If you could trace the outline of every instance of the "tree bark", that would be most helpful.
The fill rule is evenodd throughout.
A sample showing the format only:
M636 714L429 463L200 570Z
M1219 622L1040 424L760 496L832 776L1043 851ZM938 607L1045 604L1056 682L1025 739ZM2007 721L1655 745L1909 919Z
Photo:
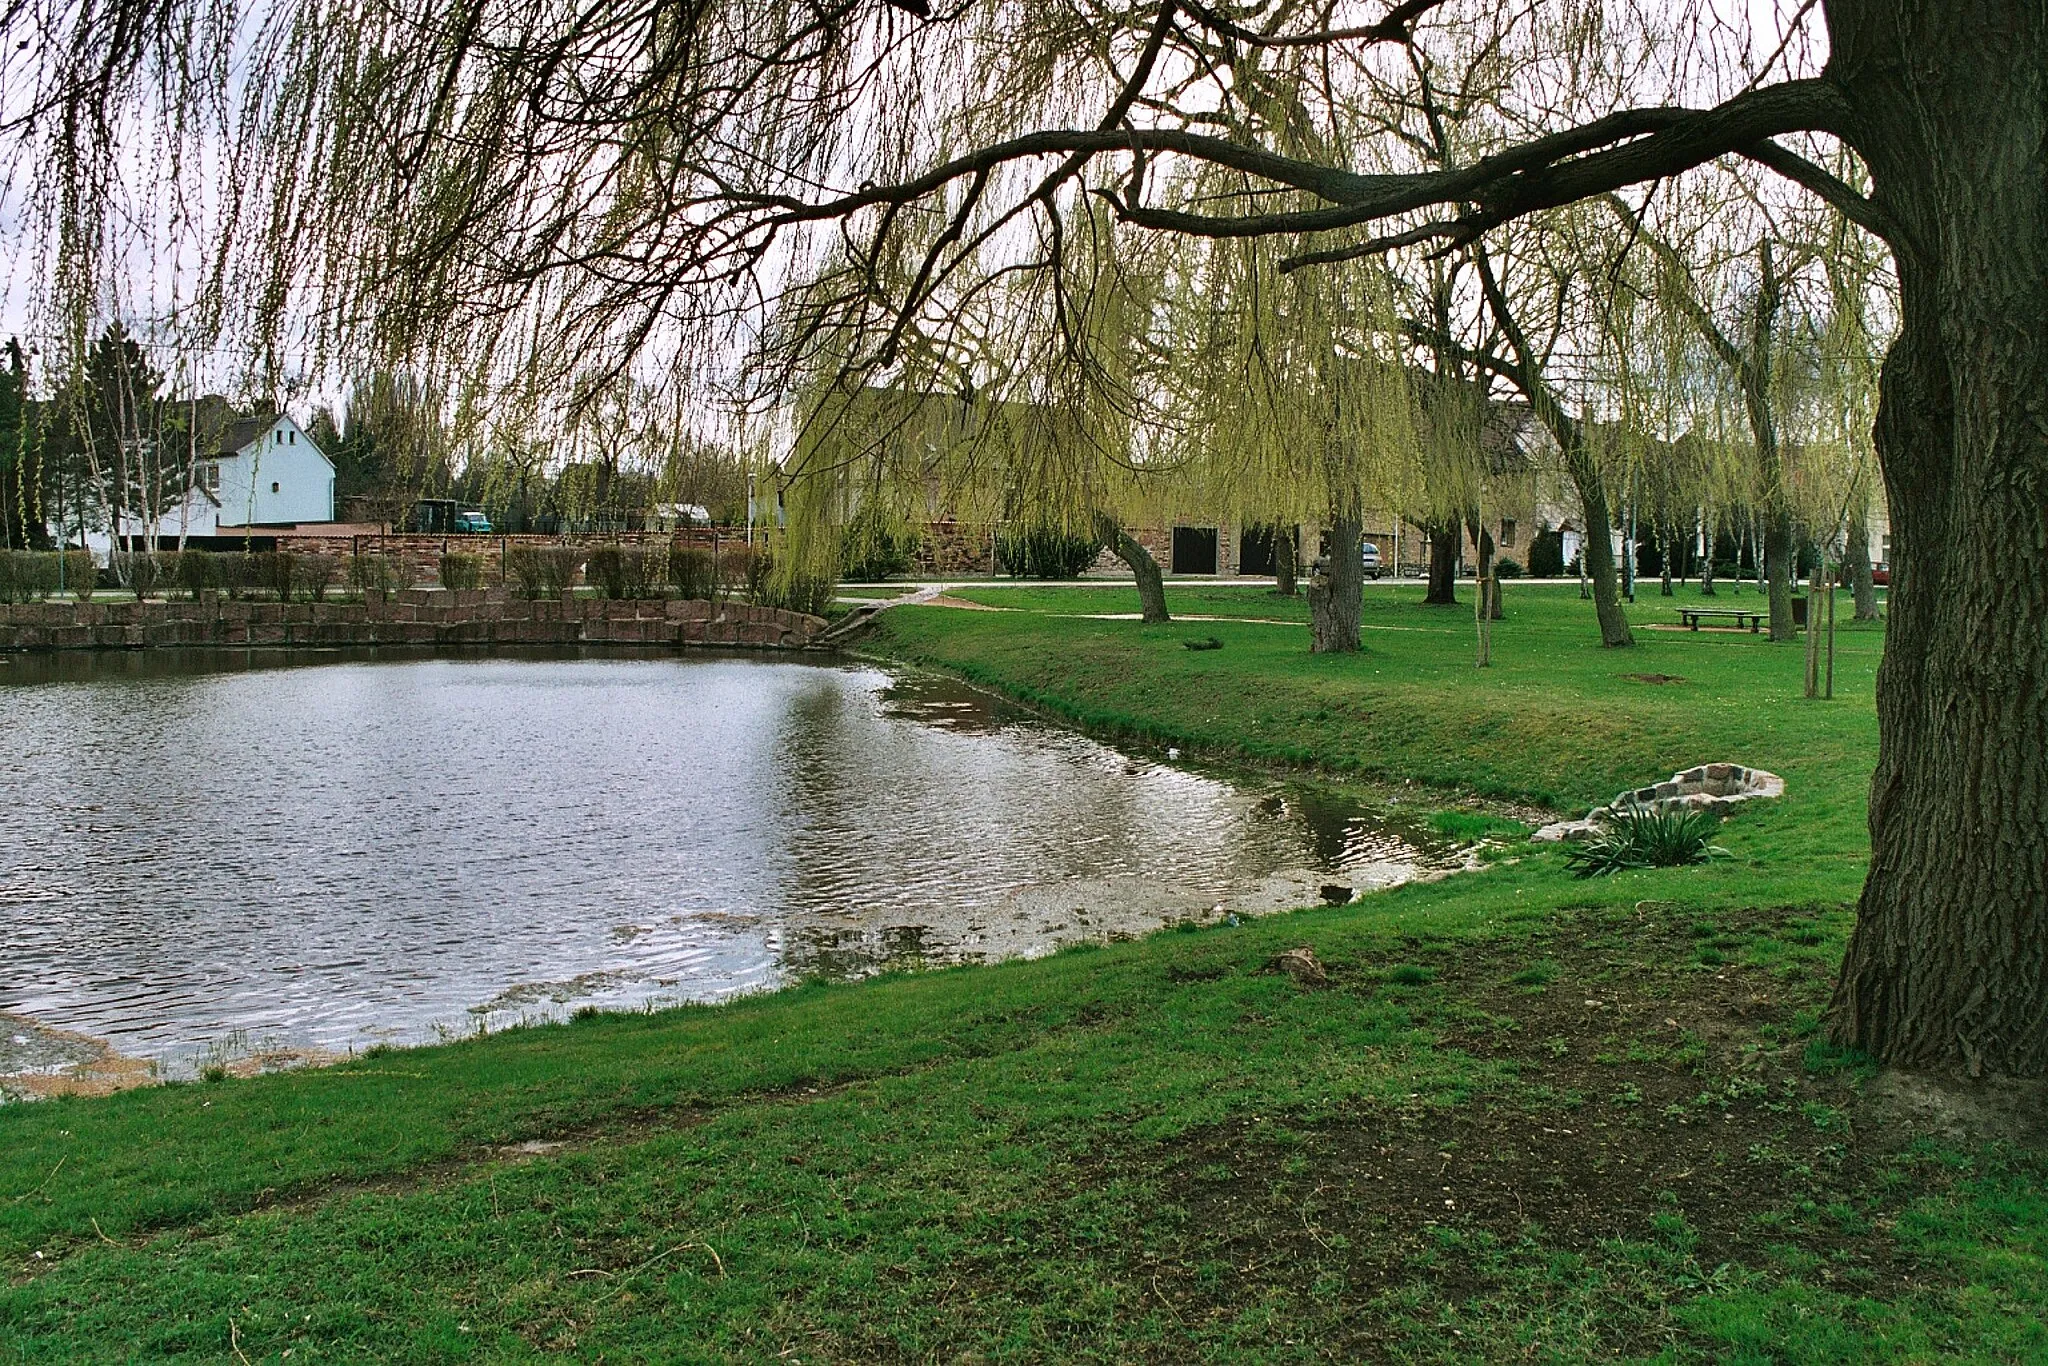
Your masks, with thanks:
M1492 536L1476 519L1467 524L1475 544L1479 547L1476 571L1476 588L1485 603L1484 610L1488 620L1501 620L1503 611L1495 569L1496 549Z
M1914 5L1830 0L1831 75L1846 95L1854 121L1845 131L1871 168L1876 200L1891 217L1902 304L1900 333L1884 365L1876 442L1893 521L1890 627L1878 678L1879 750L1870 805L1871 865L1832 1007L1833 1037L1893 1065L2037 1078L2048 1075L2048 699L2048 513L2048 417L2041 377L2048 374L2048 180L2041 167L2048 136L2048 9L2035 0L1966 0Z
M1763 573L1767 581L1769 624L1769 639L1774 642L1791 642L1799 639L1799 632L1793 617L1792 597L1796 572L1794 530L1790 512L1779 510L1766 514L1763 544Z
M1700 565L1701 584L1700 591L1702 597L1712 597L1716 595L1714 584L1714 546L1716 538L1712 519L1703 514L1701 518L1702 536L1707 548Z
M1852 512L1848 525L1842 574L1853 594L1853 620L1864 623L1879 620L1873 575L1868 546L1869 533L1866 512L1860 506Z
M1361 558L1362 521L1355 516L1334 518L1330 524L1330 551L1328 557L1317 562L1308 587L1313 653L1356 652L1360 647L1360 622L1364 576Z
M1423 524L1429 539L1429 562L1424 605L1457 606L1455 589L1459 553L1458 528L1455 522Z
M1140 599L1142 620L1146 623L1163 623L1170 620L1164 597L1162 573L1156 561L1140 542L1128 534L1114 516L1107 513L1096 513L1097 538L1133 570Z
M1290 524L1281 524L1274 527L1274 555L1276 590L1281 595L1292 597L1298 595L1296 538L1298 534L1298 527Z

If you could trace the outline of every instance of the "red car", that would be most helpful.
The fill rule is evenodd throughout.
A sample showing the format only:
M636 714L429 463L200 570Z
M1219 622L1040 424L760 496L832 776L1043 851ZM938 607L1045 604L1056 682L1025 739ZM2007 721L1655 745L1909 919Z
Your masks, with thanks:
M1888 562L1879 562L1872 567L1871 576L1873 584L1881 586L1889 586L1890 578Z

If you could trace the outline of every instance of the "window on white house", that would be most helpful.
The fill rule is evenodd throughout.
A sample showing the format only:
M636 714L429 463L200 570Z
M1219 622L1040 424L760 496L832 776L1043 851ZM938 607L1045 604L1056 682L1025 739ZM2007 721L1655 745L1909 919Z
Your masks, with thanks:
M296 444L296 431L289 431L287 434L288 440L288 444Z
M218 491L220 484L220 469L218 463L205 463L200 468L200 486L210 492Z
M278 482L274 481L271 487L273 494L280 493L280 485Z

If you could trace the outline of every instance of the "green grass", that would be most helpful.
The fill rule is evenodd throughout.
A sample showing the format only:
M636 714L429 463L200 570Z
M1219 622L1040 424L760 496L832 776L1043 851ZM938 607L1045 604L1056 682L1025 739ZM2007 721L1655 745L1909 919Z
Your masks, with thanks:
M1702 758L1738 758L1785 774L1789 795L1724 827L1725 863L1572 881L1555 852L1521 851L1473 873L1326 908L987 967L905 975L644 1016L603 1016L288 1075L0 1108L0 1361L161 1360L967 1360L2048 1360L2048 1168L2038 1153L1945 1148L1891 1116L1860 1061L1828 1047L1817 1026L1863 860L1862 793L1874 752L1869 683L1882 635L1844 632L1833 704L1797 697L1800 651L1739 637L1653 635L1630 656L1599 652L1576 595L1512 586L1492 672L1469 668L1470 617L1408 606L1414 588L1371 592L1365 655L1312 661L1301 629L1233 622L1154 628L1060 617L1064 597L1016 614L893 608L877 643L900 657L945 666L1103 730L1209 751L1573 805ZM1305 944L1329 971L1317 987L1272 969L1277 954ZM1224 639L1218 652L1180 650L1187 629ZM1621 672L1682 674L1685 684L1636 685ZM1486 819L1431 794L1441 819Z

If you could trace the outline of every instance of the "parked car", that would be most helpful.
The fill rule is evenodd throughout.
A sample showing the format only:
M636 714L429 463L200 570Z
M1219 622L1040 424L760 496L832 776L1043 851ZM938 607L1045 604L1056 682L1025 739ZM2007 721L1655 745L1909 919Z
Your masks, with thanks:
M1382 574L1382 562L1378 546L1370 540L1365 540L1360 543L1363 569L1366 576L1376 580Z
M1890 580L1890 575L1888 562L1879 562L1872 566L1871 576L1873 584L1881 586L1889 586Z
M486 535L492 533L493 527L484 511L473 509L466 509L458 512L453 519L452 530L456 533Z

